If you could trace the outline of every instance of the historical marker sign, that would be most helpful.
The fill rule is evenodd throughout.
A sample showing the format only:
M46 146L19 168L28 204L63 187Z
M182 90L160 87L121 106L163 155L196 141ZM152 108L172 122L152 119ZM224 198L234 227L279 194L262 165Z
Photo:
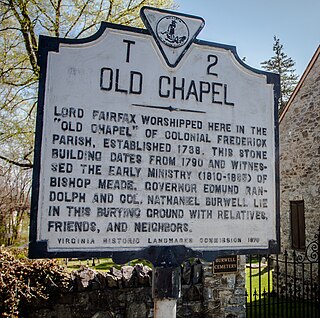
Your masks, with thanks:
M30 255L34 257L54 256L122 255L139 256L144 251L160 248L186 248L194 254L210 257L216 253L243 253L265 251L275 247L278 241L277 118L278 76L250 68L239 59L234 47L196 40L196 36L204 25L203 20L196 17L145 7L141 16L150 31L104 23L97 34L87 39L71 40L40 37L40 62L41 66L32 206Z

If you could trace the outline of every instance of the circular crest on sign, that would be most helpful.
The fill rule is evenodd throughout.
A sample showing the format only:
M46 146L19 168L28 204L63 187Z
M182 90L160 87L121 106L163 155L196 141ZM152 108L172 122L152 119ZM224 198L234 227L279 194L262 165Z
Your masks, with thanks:
M159 21L156 28L157 35L161 42L168 46L173 48L177 48L182 46L186 44L189 38L189 30L185 22L181 19L175 16L166 16Z

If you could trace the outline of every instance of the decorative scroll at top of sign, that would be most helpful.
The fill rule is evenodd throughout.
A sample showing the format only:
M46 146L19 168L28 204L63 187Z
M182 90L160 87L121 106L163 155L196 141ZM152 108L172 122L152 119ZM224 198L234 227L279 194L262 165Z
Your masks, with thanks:
M187 15L165 10L156 9L149 7L143 7L141 11L141 17L146 27L153 36L158 47L167 64L171 67L177 66L181 59L204 26L205 22L201 17Z

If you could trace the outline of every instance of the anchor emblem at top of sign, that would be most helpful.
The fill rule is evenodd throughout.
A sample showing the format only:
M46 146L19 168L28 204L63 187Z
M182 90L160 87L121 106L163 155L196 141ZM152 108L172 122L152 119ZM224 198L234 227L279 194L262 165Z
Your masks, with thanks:
M141 10L141 17L145 25L153 37L158 47L168 66L173 67L177 66L180 61L204 26L205 22L201 17L178 13L171 11L144 6Z

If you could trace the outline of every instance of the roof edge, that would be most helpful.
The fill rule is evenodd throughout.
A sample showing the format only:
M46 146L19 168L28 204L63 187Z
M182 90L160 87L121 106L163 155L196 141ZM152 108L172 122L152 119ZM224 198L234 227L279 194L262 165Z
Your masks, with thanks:
M314 65L317 59L320 54L320 45L319 45L313 56L310 61L300 79L294 90L289 99L287 104L281 114L279 118L279 123L281 122L289 108L295 97L298 93L305 80L308 75L310 71Z

